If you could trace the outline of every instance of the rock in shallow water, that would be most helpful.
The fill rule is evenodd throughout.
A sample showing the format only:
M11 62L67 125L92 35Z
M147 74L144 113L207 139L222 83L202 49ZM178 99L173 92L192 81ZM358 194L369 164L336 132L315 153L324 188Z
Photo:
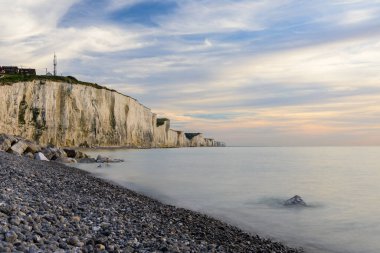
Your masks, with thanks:
M307 206L307 205L299 195L295 195L295 196L285 201L284 204L286 206Z

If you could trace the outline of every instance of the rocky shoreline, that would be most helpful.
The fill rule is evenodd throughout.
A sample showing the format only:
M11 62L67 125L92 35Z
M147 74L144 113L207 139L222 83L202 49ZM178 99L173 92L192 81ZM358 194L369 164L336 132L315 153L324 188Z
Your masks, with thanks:
M55 162L33 160L4 152L0 152L0 252L162 252L303 252L302 249L292 249L280 243L246 233L237 228L202 214L164 204L129 190L94 177L90 173Z

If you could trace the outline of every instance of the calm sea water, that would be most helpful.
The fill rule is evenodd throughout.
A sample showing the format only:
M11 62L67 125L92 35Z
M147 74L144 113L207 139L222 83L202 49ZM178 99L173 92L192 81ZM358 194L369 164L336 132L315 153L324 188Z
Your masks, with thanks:
M286 243L293 246L301 246L310 252L329 252L376 253L380 252L380 147L264 147L242 148L229 147L225 148L193 148L137 150L94 150L86 152L94 156L101 154L115 158L123 158L126 162L98 168L94 164L78 166L99 176L164 202L170 204L202 212L236 225L247 231L257 233ZM305 208L285 208L281 202L296 194L300 195L309 206Z

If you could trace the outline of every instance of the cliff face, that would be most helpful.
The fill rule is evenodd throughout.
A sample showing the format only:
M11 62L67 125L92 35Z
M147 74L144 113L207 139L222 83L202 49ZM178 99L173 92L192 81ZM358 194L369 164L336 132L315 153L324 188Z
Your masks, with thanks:
M170 129L170 121L164 121L163 125L157 126L157 117L151 110L132 98L106 89L100 89L83 85L60 82L35 80L28 82L22 82L0 86L0 132L20 136L38 141L41 145L50 143L60 146L124 146L149 148L154 147L216 146L216 142L205 141L203 137L197 137L195 141L187 139L184 133L175 131Z

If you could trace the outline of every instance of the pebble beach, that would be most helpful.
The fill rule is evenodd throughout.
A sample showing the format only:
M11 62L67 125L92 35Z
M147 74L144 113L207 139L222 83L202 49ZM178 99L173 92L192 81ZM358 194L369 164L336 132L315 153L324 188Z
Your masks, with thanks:
M122 187L95 177L87 172L55 162L33 160L0 151L0 252L162 252L285 252L305 252L301 249L290 248L281 243L277 242L244 232L238 228L202 214L181 208L163 204L157 201Z

